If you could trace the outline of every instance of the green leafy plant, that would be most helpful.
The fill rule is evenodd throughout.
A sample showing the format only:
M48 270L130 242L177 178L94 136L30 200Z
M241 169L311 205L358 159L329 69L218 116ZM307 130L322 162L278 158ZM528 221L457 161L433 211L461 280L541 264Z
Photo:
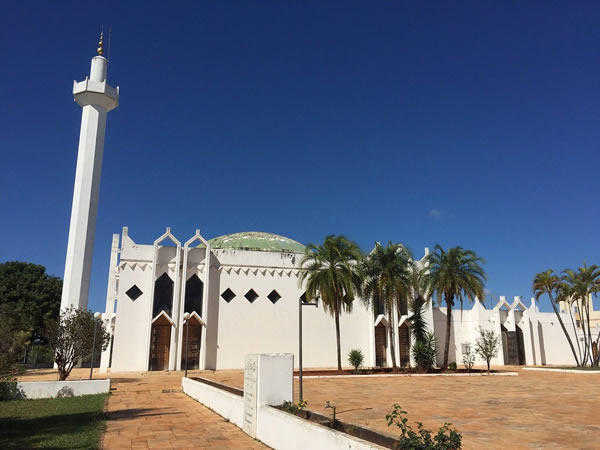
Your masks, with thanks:
M432 431L425 429L421 422L417 422L417 432L408 424L408 418L404 415L408 413L403 410L398 404L394 404L392 412L386 415L388 426L396 425L402 432L394 448L405 449L414 449L418 450L425 449L441 449L446 450L461 449L462 435L455 429L450 427L451 423L445 423L438 431L436 435L432 437Z
M360 372L360 369L363 364L364 360L364 356L361 350L356 349L352 349L348 354L348 361L350 364L354 369L354 373L357 374Z
M467 371L470 372L475 362L476 355L472 347L471 343L466 343L465 346L465 350L463 354L463 363Z
M55 360L61 381L67 378L75 364L92 352L92 347L95 343L95 352L101 353L108 347L110 336L102 320L96 320L90 311L75 308L71 306L61 311L59 320L51 322L47 329L49 343L55 352Z
M422 371L429 371L434 368L436 360L436 340L434 334L430 332L427 332L424 340L415 342L412 347L413 356L418 369Z
M448 366L449 370L454 371L458 370L457 369L457 363L455 362L450 362Z
M490 362L493 357L497 356L500 345L500 336L496 335L493 330L484 330L480 328L480 336L477 340L476 347L476 353L480 356L486 361L487 365L487 369L488 375L490 372Z
M284 410L293 414L296 414L307 406L308 402L306 401L292 402L294 401L284 401L282 405L280 407Z

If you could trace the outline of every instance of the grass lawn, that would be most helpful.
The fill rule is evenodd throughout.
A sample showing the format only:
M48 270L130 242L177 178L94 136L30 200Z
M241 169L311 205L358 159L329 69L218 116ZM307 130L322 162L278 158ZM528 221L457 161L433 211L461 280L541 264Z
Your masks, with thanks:
M99 394L78 397L49 399L19 400L0 402L0 448L30 448L35 447L58 448L98 448L100 439L105 426L104 405L107 394Z

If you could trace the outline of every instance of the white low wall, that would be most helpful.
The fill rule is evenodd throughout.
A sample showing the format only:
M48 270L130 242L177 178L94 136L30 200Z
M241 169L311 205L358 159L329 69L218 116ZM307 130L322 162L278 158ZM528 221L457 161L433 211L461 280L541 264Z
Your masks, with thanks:
M241 397L218 388L184 377L182 380L182 388L184 393L211 409L234 424L241 428L243 425L243 397Z
M21 389L27 399L50 398L56 397L63 388L68 394L67 396L77 396L107 393L110 391L110 379L105 380L89 380L67 381L54 381L22 382L17 383L19 389Z
M384 448L365 441L311 422L263 404L258 409L256 425L256 438L270 447L278 449L304 449L308 448L339 449L377 449ZM182 384L183 392L209 408L239 427L243 429L243 411L244 405L243 398L215 387L187 378L182 378Z
M312 422L279 410L270 406L261 406L259 410L259 419L257 423L257 439L270 447L280 450L295 449L299 450L308 449L381 449L382 447Z

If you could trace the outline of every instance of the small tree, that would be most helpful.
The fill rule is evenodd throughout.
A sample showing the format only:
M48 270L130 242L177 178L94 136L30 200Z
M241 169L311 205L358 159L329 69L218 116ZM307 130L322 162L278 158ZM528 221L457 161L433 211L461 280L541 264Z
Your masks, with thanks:
M364 356L361 350L355 349L354 349L349 352L348 357L348 361L350 365L354 367L354 373L358 375L360 368L363 364L364 360Z
M497 356L500 345L500 337L493 332L493 330L484 330L480 328L480 336L477 340L475 352L485 360L487 364L488 376L490 373L490 362L493 357Z
M472 343L466 343L465 346L465 352L463 355L463 363L468 372L472 371L473 364L474 366L476 356L471 344Z
M72 369L77 362L92 352L94 332L96 326L95 352L103 352L108 346L110 337L103 322L95 319L90 311L75 308L72 306L60 312L59 321L52 321L48 327L48 341L55 354L55 363L57 364L60 380L66 380Z

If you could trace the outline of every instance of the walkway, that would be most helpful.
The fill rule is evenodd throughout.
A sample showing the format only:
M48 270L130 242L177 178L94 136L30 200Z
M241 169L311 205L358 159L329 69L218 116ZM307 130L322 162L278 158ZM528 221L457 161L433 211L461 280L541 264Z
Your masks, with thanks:
M120 448L197 448L228 449L232 448L263 449L268 448L245 434L237 427L181 392L181 372L169 373L111 374L111 395L108 400L107 411L108 415L107 428L103 441L103 447L107 449ZM54 371L46 370L24 377L29 381L45 379L57 379ZM69 379L86 379L90 369L75 369ZM93 378L105 378L95 374Z

